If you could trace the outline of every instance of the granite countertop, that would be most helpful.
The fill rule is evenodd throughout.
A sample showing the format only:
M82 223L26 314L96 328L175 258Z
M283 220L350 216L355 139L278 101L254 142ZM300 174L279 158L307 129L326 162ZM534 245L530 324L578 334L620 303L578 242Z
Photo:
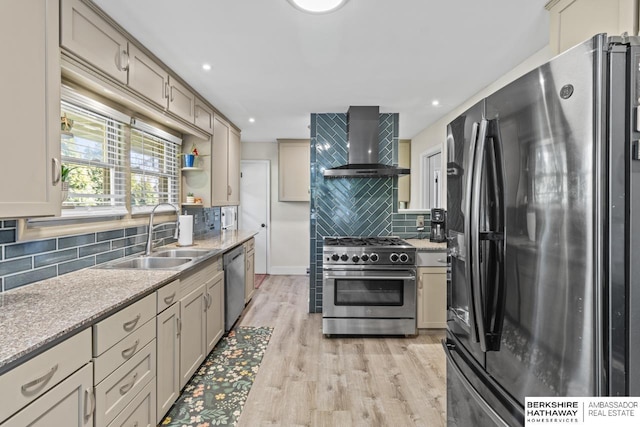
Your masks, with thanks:
M417 248L418 251L424 251L443 252L447 250L447 246L446 242L436 243L438 242L432 242L428 239L405 239L408 243Z
M104 269L93 267L38 282L0 294L0 374L23 362L102 319L147 295L164 285L179 277L182 272L174 270L142 270ZM193 247L216 250L220 253L239 245L253 237L257 232L241 231L216 232L195 238ZM176 247L176 243L165 247Z

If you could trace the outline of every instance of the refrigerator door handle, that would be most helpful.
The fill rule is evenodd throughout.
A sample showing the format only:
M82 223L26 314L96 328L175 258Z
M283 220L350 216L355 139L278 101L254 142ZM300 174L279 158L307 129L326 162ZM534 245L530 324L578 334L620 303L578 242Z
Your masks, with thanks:
M471 223L470 244L469 249L471 253L471 258L467 258L470 262L471 266L472 278L471 282L473 289L472 295L476 326L478 337L478 341L483 352L488 350L486 335L485 324L484 306L482 288L482 276L480 266L480 201L482 186L482 181L483 167L485 155L485 146L487 133L488 121L483 119L480 123L475 155L474 157L473 180L473 188L471 194Z
M504 198L505 188L504 170L502 162L502 143L500 137L498 120L492 120L489 124L488 134L490 143L487 147L489 164L487 171L490 175L487 191L492 191L491 198L494 204L489 221L491 225L491 230L483 233L482 240L488 240L490 248L486 255L486 261L490 272L487 278L493 285L491 289L487 289L488 295L487 300L490 305L487 309L488 335L487 340L488 350L498 351L500 346L503 320L504 316L505 294L504 258L506 239L506 234L504 216L504 210L505 202Z
M475 342L478 342L478 332L476 326L476 317L474 307L473 289L474 291L471 263L471 225L472 219L470 214L472 203L472 195L475 171L475 166L476 146L478 138L479 123L475 122L472 126L469 151L469 155L467 163L466 178L464 217L464 241L465 274L468 299L468 319L471 336Z
M448 363L453 369L455 376L459 378L461 384L482 410L495 424L497 426L501 426L508 427L508 425L493 408L489 405L468 380L451 354L452 351L455 351L455 345L447 342L443 340L443 344L444 350Z

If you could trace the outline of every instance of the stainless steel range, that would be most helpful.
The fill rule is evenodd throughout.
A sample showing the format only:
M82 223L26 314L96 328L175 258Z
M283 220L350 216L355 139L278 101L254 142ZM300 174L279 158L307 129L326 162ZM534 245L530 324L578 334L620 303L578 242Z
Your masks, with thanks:
M403 240L396 237L325 237L323 248L323 333L329 335L333 334L382 335L413 335L417 334L416 323L416 272L415 261L416 249Z

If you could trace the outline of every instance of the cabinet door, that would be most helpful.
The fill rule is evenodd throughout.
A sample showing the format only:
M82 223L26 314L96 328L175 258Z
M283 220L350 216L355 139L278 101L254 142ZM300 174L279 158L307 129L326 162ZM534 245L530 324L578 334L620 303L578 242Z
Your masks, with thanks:
M207 348L207 354L211 351L222 336L224 332L224 273L220 272L213 278L206 283L207 294L206 301L207 312L206 316Z
M227 200L230 205L239 205L240 201L240 171L241 149L241 143L240 134L235 129L231 128L229 135L228 164L228 195Z
M638 0L558 0L554 2L549 2L546 6L550 13L550 46L554 54L560 53L575 45L580 43L599 33L607 33L611 35L618 35L626 32L632 36L638 33Z
M159 424L165 415L179 396L180 388L180 367L179 363L180 351L180 335L179 326L180 304L176 303L157 315L157 404L156 423Z
M194 123L194 113L195 95L184 86L172 77L169 77L169 97L168 110L174 113L185 120L191 123Z
M180 388L184 387L192 375L202 362L206 356L206 338L205 287L203 283L202 285L180 300Z
M92 388L93 379L92 370L92 364L89 363L19 412L0 425L0 427L49 427L53 426L78 427L92 427L94 420L94 396Z
M254 266L255 258L255 252L252 250L247 253L245 260L246 267L245 276L245 303L249 302L252 297L255 290L255 264Z
M447 297L446 268L432 267L434 268L420 268L418 271L419 280L418 287L418 311L417 320L418 328L446 328L446 311Z
M0 46L0 55L8 61L3 68L0 90L5 100L0 107L0 116L4 122L2 152L0 159L0 179L5 185L0 186L0 217L9 218L32 216L60 215L61 197L59 180L60 168L60 65L58 41L58 0L32 1L9 0L0 3L0 38L4 41Z
M201 129L209 133L213 133L213 119L214 115L212 110L201 100L197 97L195 100L195 125Z
M228 179L227 174L228 164L229 126L225 121L214 115L213 147L212 158L212 198L214 206L228 205Z
M80 0L62 0L61 17L61 37L60 42L62 47L81 57L105 73L124 84L127 84L128 56L128 40L92 9Z
M279 166L279 201L310 201L310 142L307 140L296 142L279 142L278 146L279 158L278 162Z
M130 87L158 105L163 108L167 108L168 89L169 90L168 84L169 76L167 72L140 50L132 44L129 47L129 70L128 83Z

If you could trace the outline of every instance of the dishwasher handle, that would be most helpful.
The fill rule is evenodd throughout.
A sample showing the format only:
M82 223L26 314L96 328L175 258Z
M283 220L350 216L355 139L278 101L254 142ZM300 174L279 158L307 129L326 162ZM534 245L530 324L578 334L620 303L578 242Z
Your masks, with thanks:
M238 247L228 252L223 255L223 260L224 268L226 269L228 265L235 261L236 260L240 257L244 255L244 247L245 246L241 245Z

